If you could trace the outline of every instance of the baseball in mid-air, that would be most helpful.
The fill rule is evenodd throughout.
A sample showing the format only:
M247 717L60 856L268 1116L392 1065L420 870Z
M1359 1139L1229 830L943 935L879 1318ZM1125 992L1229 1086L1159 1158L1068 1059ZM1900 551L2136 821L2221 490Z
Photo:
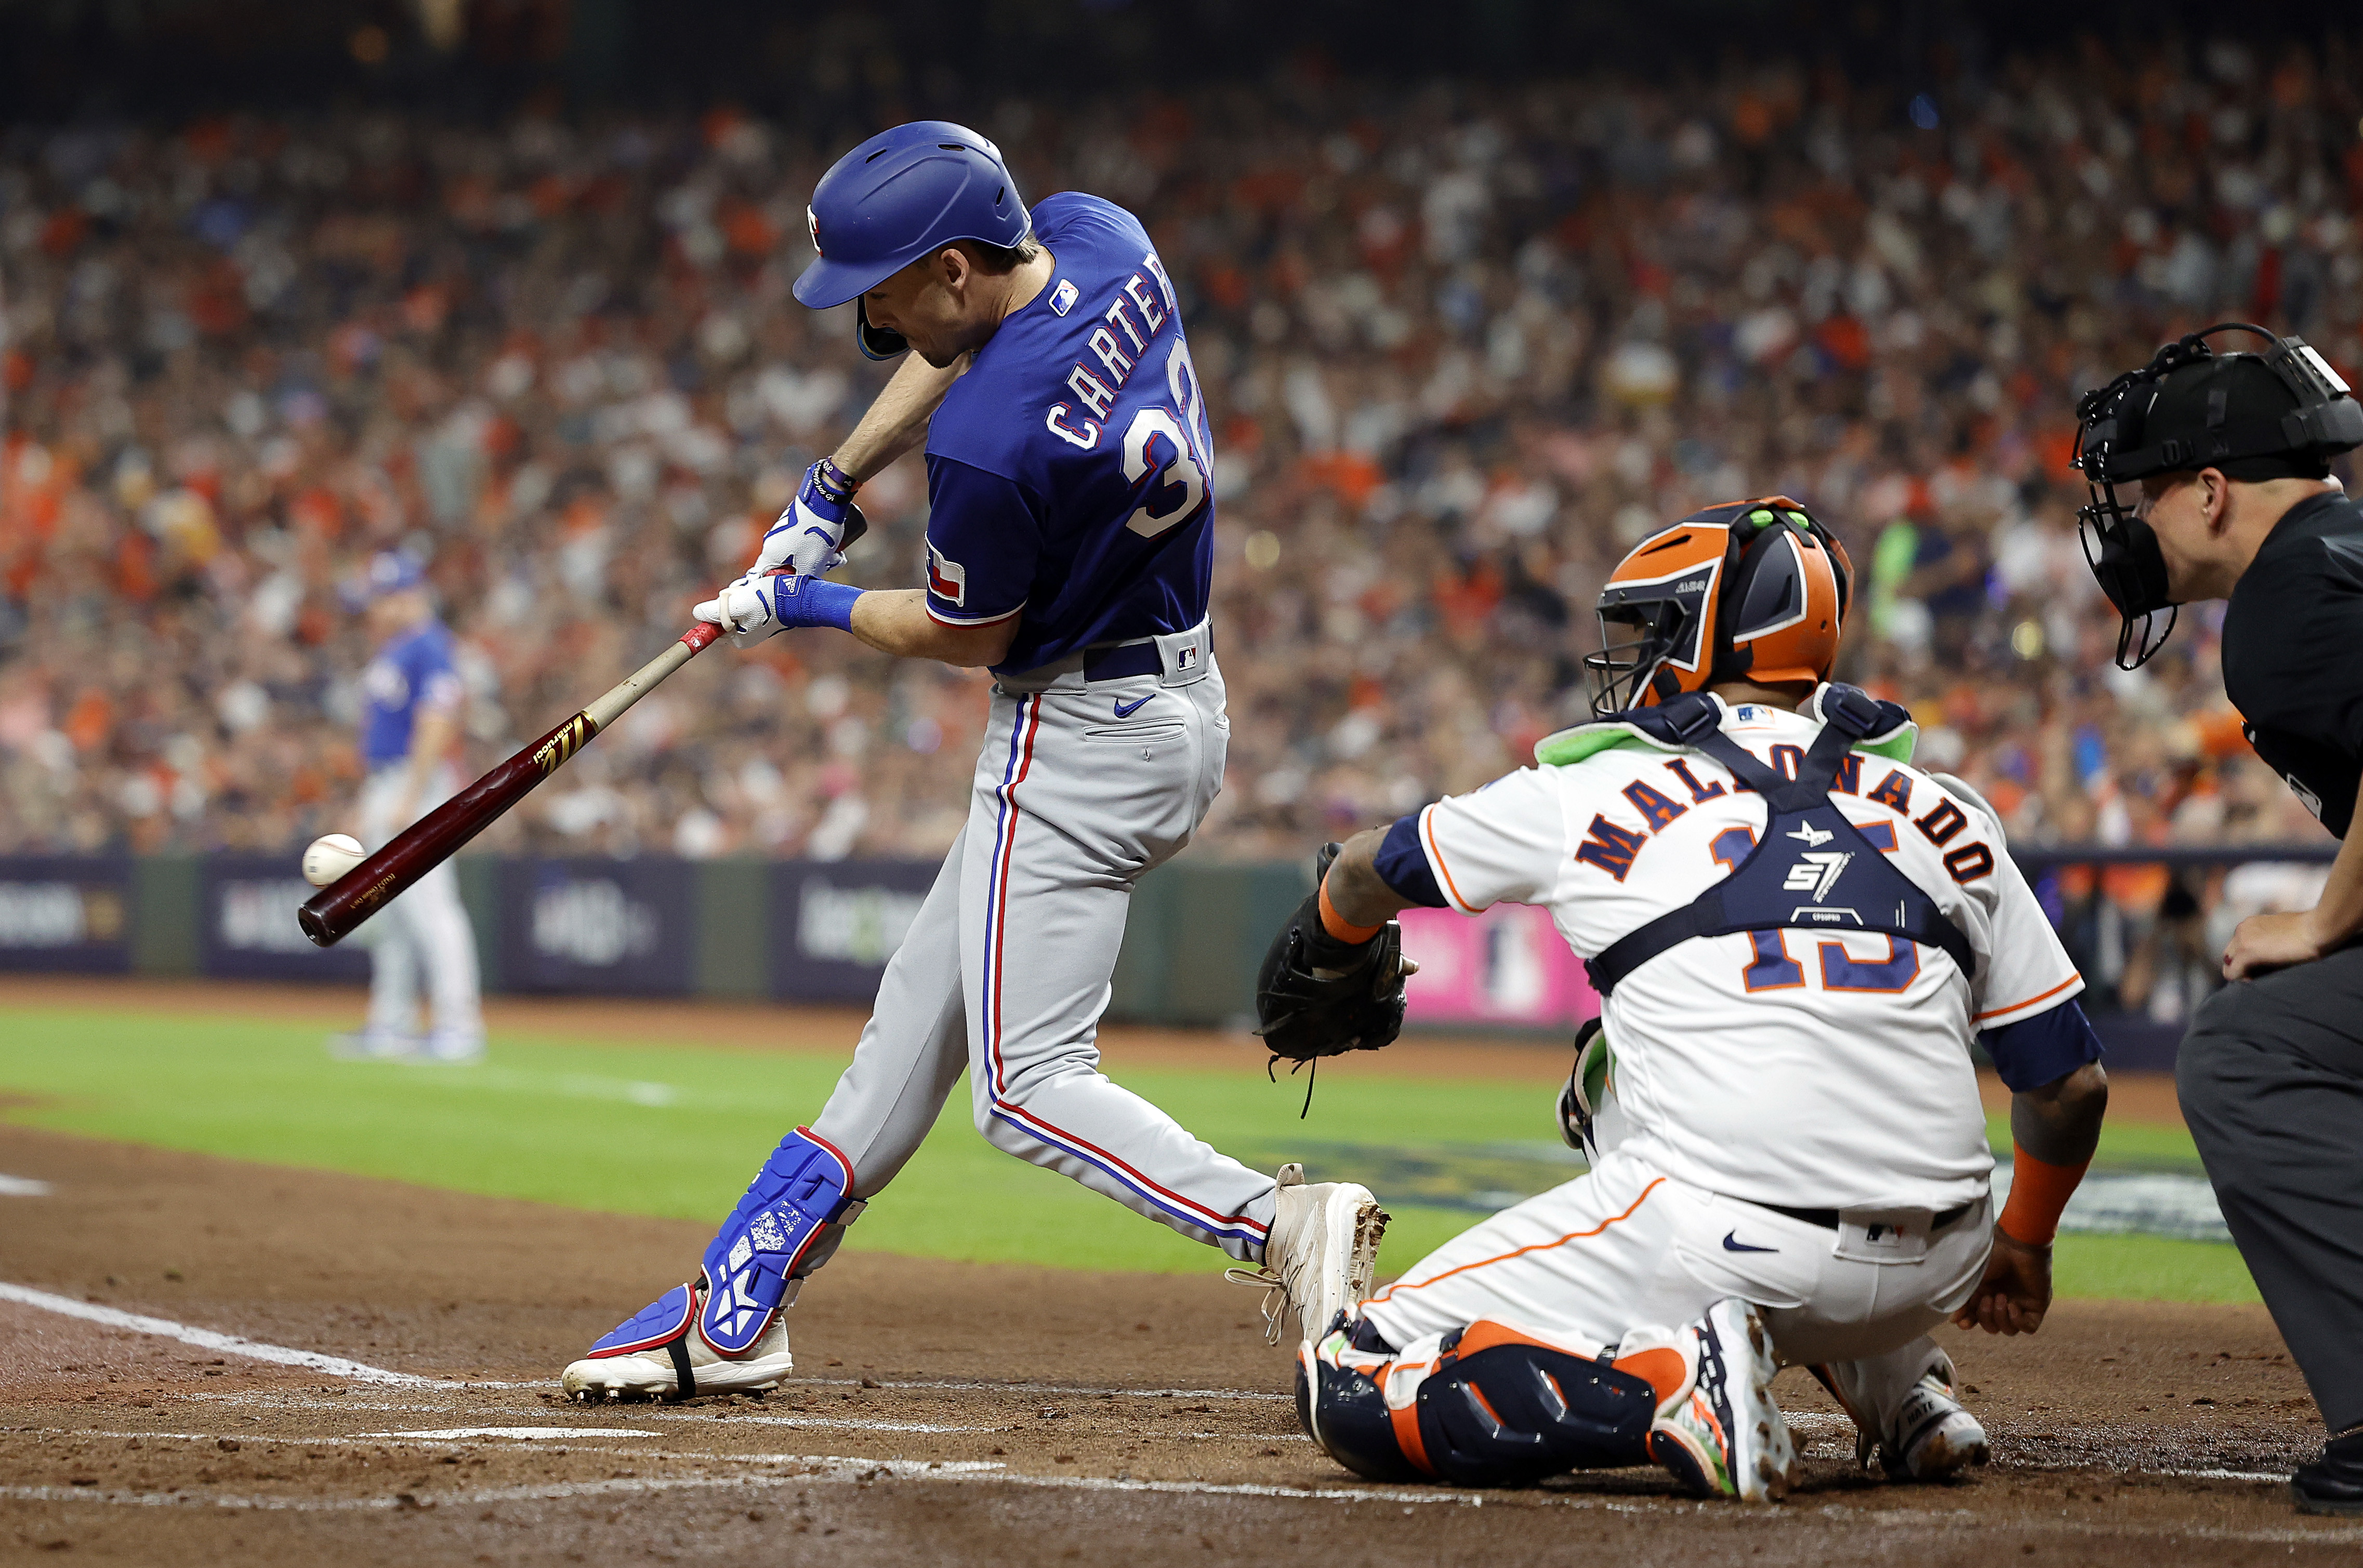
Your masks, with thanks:
M366 853L361 843L349 834L330 833L316 839L306 848L302 862L302 874L306 882L315 887L326 887L338 880L361 863Z

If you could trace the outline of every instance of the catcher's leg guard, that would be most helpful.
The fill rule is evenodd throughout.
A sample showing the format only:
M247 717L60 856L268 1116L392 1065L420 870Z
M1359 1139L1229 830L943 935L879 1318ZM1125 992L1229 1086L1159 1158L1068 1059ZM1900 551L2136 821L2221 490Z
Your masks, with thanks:
M1360 1344L1344 1321L1316 1346L1307 1344L1299 1355L1298 1395L1300 1415L1312 1436L1349 1470L1378 1480L1437 1479L1469 1486L1515 1485L1573 1469L1636 1465L1649 1463L1648 1435L1660 1400L1648 1377L1603 1359L1582 1355L1496 1322L1482 1320L1392 1353L1371 1334Z

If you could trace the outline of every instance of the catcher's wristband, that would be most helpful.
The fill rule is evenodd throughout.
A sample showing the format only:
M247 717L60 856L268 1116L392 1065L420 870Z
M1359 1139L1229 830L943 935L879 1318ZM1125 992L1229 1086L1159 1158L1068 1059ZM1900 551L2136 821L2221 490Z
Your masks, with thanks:
M2085 1174L2090 1159L2071 1166L2051 1164L2036 1158L2014 1143L2011 1191L1997 1226L2010 1240L2029 1247L2049 1246L2056 1235L2062 1211Z
M1368 942L1384 929L1384 922L1375 925L1359 925L1348 922L1338 913L1331 900L1325 878L1318 890L1318 911L1322 926L1328 935L1343 943L1358 945Z

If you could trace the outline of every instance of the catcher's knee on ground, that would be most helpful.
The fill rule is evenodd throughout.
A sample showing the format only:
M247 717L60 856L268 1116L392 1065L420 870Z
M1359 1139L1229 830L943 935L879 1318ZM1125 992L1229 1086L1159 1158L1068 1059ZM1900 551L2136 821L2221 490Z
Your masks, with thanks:
M1492 1321L1481 1321L1393 1351L1367 1324L1341 1320L1330 1334L1301 1348L1295 1388L1300 1419L1307 1432L1344 1466L1372 1480L1435 1480L1472 1486L1514 1485L1578 1468L1618 1467L1650 1463L1649 1437L1661 1393L1643 1372L1570 1351Z

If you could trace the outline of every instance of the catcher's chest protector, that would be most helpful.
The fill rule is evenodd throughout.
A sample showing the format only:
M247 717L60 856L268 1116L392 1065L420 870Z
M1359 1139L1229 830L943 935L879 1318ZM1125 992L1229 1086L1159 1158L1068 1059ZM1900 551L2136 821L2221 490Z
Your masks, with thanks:
M1765 830L1734 872L1687 905L1654 918L1586 961L1593 987L1603 998L1641 964L1693 937L1793 929L1882 933L1943 950L1969 975L1975 957L1967 937L1924 890L1891 864L1879 847L1839 812L1829 794L1842 768L1858 768L1850 749L1878 724L1880 710L1866 694L1834 685L1822 701L1825 726L1791 777L1758 759L1719 730L1717 704L1700 693L1647 711L1650 727L1720 762L1742 788L1764 795L1769 810ZM1758 947L1767 964L1787 964L1774 942Z

